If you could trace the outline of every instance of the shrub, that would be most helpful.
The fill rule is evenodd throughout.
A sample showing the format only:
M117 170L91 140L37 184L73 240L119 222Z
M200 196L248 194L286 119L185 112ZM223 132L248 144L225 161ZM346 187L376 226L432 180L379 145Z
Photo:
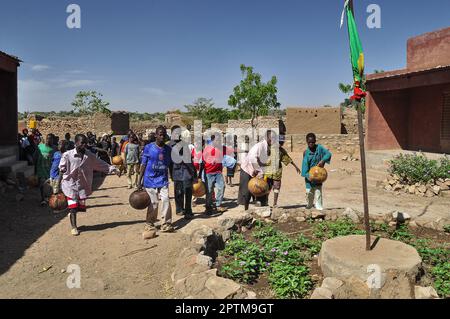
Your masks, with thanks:
M440 178L450 178L450 160L447 156L439 160L441 161L427 159L423 154L404 155L400 154L388 163L390 164L389 172L399 177L402 183L411 185L417 183L425 184L431 181L434 181Z

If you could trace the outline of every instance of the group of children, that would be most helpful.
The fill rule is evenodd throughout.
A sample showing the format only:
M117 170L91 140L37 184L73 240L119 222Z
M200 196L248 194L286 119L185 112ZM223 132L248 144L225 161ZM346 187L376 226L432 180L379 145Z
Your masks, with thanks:
M169 194L169 184L172 179L174 186L176 214L188 219L192 219L193 186L200 177L206 185L206 215L222 214L226 209L223 205L225 184L231 185L239 159L240 169L240 178L238 202L248 210L252 195L247 185L252 177L264 178L273 192L273 207L277 206L281 186L283 166L293 165L298 174L305 178L307 207L322 210L322 185L309 181L309 170L315 166L324 167L331 159L331 153L324 147L316 142L316 136L311 133L307 135L307 148L304 153L301 170L284 148L285 136L269 130L264 139L249 149L248 144L237 147L237 138L233 139L231 146L224 145L221 133L214 133L200 145L191 143L190 131L183 130L178 126L172 127L170 138L165 127L159 126L147 141L143 141L131 131L120 142L117 146L107 145L109 139L101 138L105 145L100 152L93 145L89 137L80 134L75 137L75 143L70 141L70 134L55 147L54 135L49 134L44 142L38 145L37 175L40 180L42 205L47 205L47 200L42 185L49 180L54 193L63 192L68 200L69 213L73 235L79 235L76 222L77 212L86 210L85 201L92 192L93 170L120 175L125 171L128 178L128 187L147 191L153 204L147 209L145 232L156 231L157 212L160 204L163 223L160 231L169 232L174 230L172 223L172 213ZM101 153L105 148L109 157L114 154L110 148L115 148L114 155L122 155L125 164L120 170L94 152ZM268 206L268 195L255 199L262 206ZM223 175L223 169L227 167L226 184ZM111 144L116 143L114 138Z

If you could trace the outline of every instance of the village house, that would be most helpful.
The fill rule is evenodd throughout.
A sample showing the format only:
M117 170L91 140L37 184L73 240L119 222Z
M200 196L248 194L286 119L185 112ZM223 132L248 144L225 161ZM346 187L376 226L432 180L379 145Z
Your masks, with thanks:
M17 71L21 61L16 57L12 56L0 51L0 175L6 176L12 173L23 173L27 176L33 175L33 167L28 167L26 162L19 162L18 159L18 108L18 80Z
M407 65L406 69L368 75L366 84L368 93L366 123L367 127L366 142L368 150L397 150L420 151L435 153L450 153L450 27L409 39L407 43Z

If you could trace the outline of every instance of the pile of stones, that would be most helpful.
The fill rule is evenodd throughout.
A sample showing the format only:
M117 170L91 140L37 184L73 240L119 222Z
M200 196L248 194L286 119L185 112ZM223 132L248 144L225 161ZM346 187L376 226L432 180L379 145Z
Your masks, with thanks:
M401 178L396 175L389 175L385 180L377 184L381 187L387 191L391 191L399 193L405 193L423 197L448 196L450 196L450 178L444 179L439 179L435 181L431 181L426 184L422 184L418 183L412 185L406 184L402 182Z

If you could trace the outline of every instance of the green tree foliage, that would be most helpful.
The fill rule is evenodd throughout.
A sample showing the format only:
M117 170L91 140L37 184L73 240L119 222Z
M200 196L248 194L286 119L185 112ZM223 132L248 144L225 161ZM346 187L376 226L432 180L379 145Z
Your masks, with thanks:
M353 95L353 85L349 84L339 83L338 86L340 91L346 95L347 95L347 98L340 104L341 108L345 109L346 108L353 108L358 109L356 108L361 107L363 113L365 113L366 106L365 103L365 99L364 99L360 102L352 101L350 98L351 95ZM363 88L365 87L364 83L363 85L362 84Z
M268 116L271 110L280 109L280 104L277 99L277 79L274 75L267 83L262 82L262 77L259 73L255 73L253 67L242 65L240 66L243 77L239 85L233 89L233 93L229 98L228 104L239 111L239 118L250 118L252 121L252 126L256 127L255 119L259 116Z
M212 123L227 123L231 119L238 119L239 117L237 110L230 110L223 108L215 107L212 99L208 99L202 97L194 101L193 104L185 105L189 115L199 120L202 120L203 125L208 128L210 128Z
M95 91L81 91L77 93L74 101L72 103L75 112L82 114L104 113L109 115L112 113L109 109L109 102L107 102L102 99L103 95Z

